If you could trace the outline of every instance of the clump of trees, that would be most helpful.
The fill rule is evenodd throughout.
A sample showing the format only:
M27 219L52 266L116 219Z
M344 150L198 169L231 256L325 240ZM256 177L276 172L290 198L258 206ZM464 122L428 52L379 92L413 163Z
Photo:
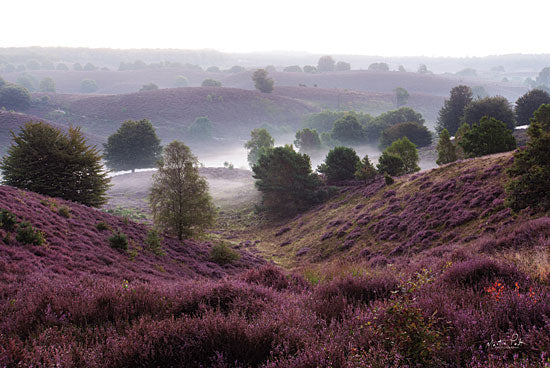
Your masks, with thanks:
M265 93L270 93L273 91L273 87L274 83L273 79L267 77L268 73L265 69L258 69L253 73L252 78L254 82L256 90L257 88L260 92Z
M521 149L515 153L512 167L507 171L511 179L507 186L507 204L513 209L517 211L528 207L545 211L550 210L550 108L550 104L544 104L535 112L527 132L530 139L525 149Z
M335 63L334 59L330 56L326 55L319 58L317 66L317 70L320 72L330 72L334 71L335 67Z
M107 142L104 146L106 165L113 170L132 170L132 172L139 168L150 168L155 166L162 152L162 148L158 137L153 126L149 120L144 119L137 121L128 120L124 122L117 131L109 137Z
M295 136L294 145L298 148L301 153L314 153L318 152L321 148L321 141L318 134L316 130L312 130L308 128L304 128L303 130L297 131Z
M504 123L492 117L484 116L478 123L474 123L464 134L459 144L464 150L467 157L477 157L489 154L511 151L516 148L516 142L510 130L506 127Z
M174 85L179 88L183 87L187 87L189 85L189 81L188 80L185 76L181 75L180 75L176 77Z
M377 62L375 63L371 63L368 68L368 70L373 71L389 71L389 67L387 63L381 62Z
M56 91L55 81L50 77L46 77L40 82L39 89L42 92L46 92L55 93Z
M302 68L298 65L291 65L293 66L288 66L284 68L283 67L283 72L302 72Z
M45 123L27 123L17 136L12 131L13 143L9 148L8 153L2 160L0 166L4 184L50 196L57 197L81 203L90 206L98 207L106 203L106 192L109 187L110 180L103 168L101 161L102 157L96 148L88 146L79 128L69 128L67 134Z
M253 167L258 161L261 155L274 147L274 140L266 129L262 128L251 130L251 136L250 140L245 143L244 147L248 150L247 159L250 167Z
M391 126L382 132L382 135L380 139L380 146L382 150L393 142L401 138L406 137L411 141L419 148L431 145L432 141L432 135L426 127L416 122L404 122L406 123L401 123Z
M85 79L81 81L80 90L80 92L85 93L93 93L97 91L98 89L98 87L95 81L91 79Z
M503 122L508 129L513 130L515 126L515 115L507 99L501 96L494 97L488 97L474 100L467 105L464 110L463 122L465 122L471 125L480 122L481 119L486 116Z
M26 88L14 84L6 83L2 81L0 84L0 107L12 110L25 110L29 108L31 104L31 97L29 92Z
M351 180L355 179L355 173L357 169L357 165L360 161L360 159L352 148L339 146L329 151L325 159L324 163L318 166L317 171L324 174L328 183L334 183L342 181Z
M221 87L222 85L223 84L219 81L212 79L208 78L203 81L201 85L203 87Z
M365 132L363 126L359 122L357 116L353 114L347 114L335 122L331 131L331 135L332 139L336 140L344 144L362 144L365 140Z
M155 83L151 82L151 83L143 85L140 89L139 92L148 91L158 90L160 88Z
M368 182L373 181L378 173L376 169L369 159L368 155L365 155L363 159L356 163L356 168L355 175L356 179Z
M528 125L536 110L538 110L541 105L546 104L550 104L550 94L542 89L532 89L517 99L515 105L515 109L516 120L518 125Z
M198 160L187 146L180 142L174 141L165 147L162 159L158 162L158 170L153 176L153 182L149 198L154 222L157 227L170 234L176 235L179 240L197 233L212 225L216 214L211 198L208 192L208 185L205 179L199 175L198 166Z
M397 87L399 88L394 89L396 105L398 107L400 107L406 104L410 96L407 90L401 87Z

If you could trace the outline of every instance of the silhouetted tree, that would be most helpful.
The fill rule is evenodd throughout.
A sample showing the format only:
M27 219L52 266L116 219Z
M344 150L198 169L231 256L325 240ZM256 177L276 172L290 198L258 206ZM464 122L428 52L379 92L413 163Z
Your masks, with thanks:
M370 161L368 155L365 155L363 159L356 164L356 168L355 175L356 179L361 180L368 182L374 180L377 174L377 170Z
M442 108L440 109L438 119L436 123L436 131L440 133L443 129L447 129L450 135L454 135L461 124L464 114L464 110L469 103L473 100L473 95L470 87L464 85L460 85L451 89L449 100L446 99Z
M317 68L314 66L310 65L306 65L303 67L303 71L306 73L315 73L317 72Z
M538 110L541 105L546 104L550 104L550 94L542 89L534 89L529 91L520 97L518 99L515 104L515 108L516 120L518 125L525 125L529 124L530 120L533 116L534 112Z
M546 86L550 86L550 67L545 67L540 71L538 77L537 75L536 82L537 84Z
M387 63L381 62L377 62L375 63L371 63L368 68L368 70L373 71L389 71L389 67Z
M302 72L302 68L298 65L291 65L293 66L288 66L283 69L283 72Z

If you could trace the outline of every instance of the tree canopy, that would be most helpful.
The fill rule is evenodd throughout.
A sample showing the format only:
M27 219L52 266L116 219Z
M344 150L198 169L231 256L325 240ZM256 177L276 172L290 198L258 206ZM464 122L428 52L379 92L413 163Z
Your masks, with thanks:
M55 81L50 77L46 77L40 82L39 89L42 92L46 92L55 93L56 91Z
M443 129L439 135L439 140L437 146L438 157L436 161L437 165L442 165L456 161L458 158L455 145L451 142L450 135L447 129Z
M154 128L149 120L144 119L137 121L128 120L124 122L115 133L108 137L108 141L104 146L106 165L113 170L134 170L140 168L154 168L162 152L162 148L160 144L160 140L157 136Z
M393 142L401 138L406 137L419 148L431 145L432 141L432 135L426 127L416 122L406 122L404 123L400 123L392 126L383 131L380 140L380 147L383 149L389 146Z
M450 135L454 135L460 126L464 115L464 110L469 103L473 101L473 96L471 88L465 85L460 85L451 89L450 94L450 98L445 100L442 108L440 109L438 118L436 124L436 131L440 133L443 129L447 129Z
M394 89L396 104L397 107L400 107L406 104L408 99L410 96L407 90L401 87L397 87L399 88Z
M189 130L190 137L194 140L200 141L204 141L211 140L213 136L213 132L214 128L212 122L206 117L198 117L190 127Z
M334 59L330 56L326 55L328 56L322 56L318 61L317 70L320 72L329 72L334 71L335 67L335 63Z
M302 153L313 153L319 151L321 148L321 142L318 134L316 130L312 130L308 128L305 128L296 132L294 144L299 150Z
M25 110L29 108L31 104L31 97L29 91L23 87L16 85L7 83L0 87L0 107L5 107L6 109L21 110Z
M541 105L546 104L550 104L550 94L542 89L532 89L517 99L515 106L515 111L517 123L519 125L528 125L534 113L538 110Z
M478 123L474 123L469 130L465 132L459 144L464 150L465 154L469 157L477 157L489 154L511 151L516 148L516 142L510 130L506 128L505 124L495 118L484 116Z
M85 93L92 93L97 91L98 87L95 81L90 79L86 79L81 81L80 92Z
M244 147L248 150L247 158L250 166L253 167L257 163L260 156L266 152L274 146L274 140L266 129L261 128L259 129L255 129L251 131L251 139L245 143Z
M329 151L325 159L324 163L318 166L317 171L325 175L328 183L333 183L341 181L351 180L355 178L355 173L357 169L357 165L360 161L360 159L353 148L338 146Z
M471 125L479 122L485 116L490 117L503 122L508 129L513 130L515 126L515 115L507 99L501 96L494 97L488 97L474 100L465 107L463 121Z
M202 82L201 86L204 87L221 87L222 85L223 84L219 81L212 79L206 79Z
M354 114L347 114L335 122L331 131L331 138L344 144L360 144L365 142L365 133L362 126L359 122L357 116Z
M109 180L101 162L101 156L96 148L88 146L79 128L69 128L67 134L45 123L39 123L27 123L17 136L12 131L13 141L1 163L0 169L4 178L4 184L50 196L57 197L81 203L90 206L98 207L106 202L106 192L109 187Z
M379 160L379 172L385 172L393 176L404 174L412 173L420 170L418 163L419 160L417 148L406 136L400 139L395 141L388 147L384 151ZM398 170L394 170L390 167L388 170L384 165L390 160L393 166L395 160L392 156L400 158L403 166Z
M260 92L265 93L269 93L273 91L273 87L274 83L273 79L267 77L268 73L265 69L258 69L253 73L252 78L254 82L256 90L257 88Z

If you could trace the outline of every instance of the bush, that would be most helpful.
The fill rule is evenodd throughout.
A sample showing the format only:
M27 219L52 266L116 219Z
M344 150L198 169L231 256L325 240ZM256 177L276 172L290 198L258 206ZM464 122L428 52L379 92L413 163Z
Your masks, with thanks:
M55 82L54 81L51 77L46 77L48 78L45 78L40 82L39 89L41 92L45 92L54 93L56 92Z
M326 55L328 56L323 56L319 58L317 68L318 71L323 72L330 72L334 71L335 67L335 63L334 59L330 56Z
M311 153L315 153L321 149L321 141L318 134L316 130L310 130L309 128L305 128L296 132L295 136L294 145L298 148L300 152Z
M283 72L302 72L302 68L298 65L291 65L293 66L288 66L283 68Z
M80 92L85 93L93 93L97 91L98 87L95 81L90 79L84 79L86 80L82 80L80 87Z
M101 221L96 224L96 228L99 232L100 231L110 230L110 227L105 222Z
M2 87L0 87L0 107L12 110L25 110L29 108L31 103L31 98L30 94L26 88L19 86L11 84L6 84Z
M403 160L398 156L384 151L380 157L378 163L377 168L379 172L385 176L386 182L388 185L388 178L391 179L391 183L393 183L391 176L400 176L405 174L405 168Z
M244 147L248 150L247 159L250 167L253 167L258 161L261 155L265 153L274 146L274 140L266 129L260 128L262 129L255 129L251 131L251 139L245 143Z
M195 140L202 141L211 140L213 132L213 126L211 121L206 117L198 117L190 127L189 130L190 137Z
M370 161L368 155L365 155L363 159L356 163L356 168L355 175L356 179L361 180L368 182L373 181L377 175L377 171L373 165Z
M204 87L221 87L222 85L223 84L219 81L212 79L206 79L202 82L201 86Z
M17 219L14 213L10 212L10 211L5 209L1 209L0 212L0 228L4 229L4 230L9 232L15 230L15 227L17 223Z
M158 255L162 255L165 253L162 249L162 240L163 240L159 233L156 229L151 229L147 231L147 236L145 240L145 244L147 244L149 248L154 254Z
M516 148L516 141L511 131L507 129L503 122L485 116L480 120L479 124L473 124L471 128L464 135L459 143L468 157L477 157L490 154L510 151Z
M418 152L415 146L407 137L404 137L395 141L388 147L384 151L379 160L378 170L381 172L386 172L393 176L397 176L401 174L395 174L395 173L408 174L421 170L418 166ZM402 167L399 166L399 162L393 156L400 158L402 162Z
M231 263L239 259L240 255L235 251L231 249L225 244L217 244L211 247L209 254L212 261L218 264L223 265Z
M127 250L128 248L128 242L126 234L122 233L118 231L112 235L108 240L111 247L111 248L119 250Z
M63 217L65 218L69 218L71 217L71 213L69 208L65 206L63 206L58 209L58 214Z
M151 82L151 83L143 85L139 91L139 92L150 91L158 90L160 88L156 84Z
M175 84L176 87L186 87L189 85L189 81L188 80L185 76L181 75L180 75L176 77Z
M380 141L380 147L383 149L391 145L395 141L401 138L406 137L419 148L431 145L432 141L432 135L426 127L416 122L407 122L405 123L400 123L392 126L383 131Z
M318 166L317 171L321 173L325 174L328 183L333 183L341 181L351 180L355 179L355 175L357 164L360 163L360 159L352 148L344 147L339 146L329 151L325 159L324 163Z
M43 232L35 230L29 222L23 222L19 224L16 237L16 240L24 244L42 245L45 241Z
M516 283L525 281L525 277L514 267L489 259L475 259L453 264L440 278L444 283L466 287L470 287L479 290L488 284L498 279L507 283L510 287Z
M252 78L256 89L263 93L269 93L273 91L273 87L274 83L273 79L267 77L268 73L265 69L258 69L253 73Z

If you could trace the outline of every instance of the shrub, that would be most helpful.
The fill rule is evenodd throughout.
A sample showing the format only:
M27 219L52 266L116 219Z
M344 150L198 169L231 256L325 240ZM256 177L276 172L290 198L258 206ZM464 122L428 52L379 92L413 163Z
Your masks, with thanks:
M147 238L146 236L145 242L148 246L151 251L156 255L164 255L164 251L162 249L162 240L163 240L159 233L156 229L150 229L147 233Z
M25 110L29 108L31 103L31 98L30 94L26 88L16 85L10 84L6 84L2 87L0 87L0 107L12 110Z
M204 87L221 87L222 85L223 84L219 81L212 79L206 79L202 82L201 86Z
M439 136L439 140L437 146L438 157L436 161L437 165L442 165L456 161L458 158L455 145L451 141L449 132L444 128L441 132Z
M243 280L248 283L257 284L277 290L283 290L295 287L299 289L303 289L307 287L307 282L302 278L297 277L293 275L285 275L278 267L271 265L266 265L259 268L253 269L250 270L243 275Z
M150 91L158 90L160 88L155 83L151 82L151 83L143 85L140 89L139 92Z
M118 231L112 235L108 240L111 247L111 248L119 250L127 250L128 248L128 244L127 235L119 231Z
M479 122L479 124L473 124L471 128L464 135L459 143L468 157L477 157L489 154L511 151L516 148L516 141L510 130L505 127L504 123L491 117L484 116Z
M45 78L40 82L39 89L42 92L56 93L55 81L50 77L46 77L48 78Z
M63 217L65 218L69 218L71 217L71 213L69 208L65 206L63 206L58 209L58 214Z
M365 133L363 127L359 122L358 117L354 114L348 114L334 122L333 127L331 131L331 138L344 144L360 144L365 142Z
M35 230L29 222L23 222L19 224L16 237L16 240L24 244L42 245L45 241L43 232Z
M95 81L90 79L86 79L81 81L80 90L80 92L85 93L93 93L97 91L98 87Z
M212 123L208 118L203 116L204 117L199 117L195 119L194 123L190 126L189 131L190 137L195 140L201 141L210 140L212 139L213 130L214 130Z
M355 151L352 148L339 146L329 151L325 159L324 163L318 166L317 171L326 175L327 182L332 183L349 180L353 180L355 177L356 165L361 162Z
M269 93L273 91L273 87L274 83L273 79L267 77L268 73L265 69L258 69L253 73L252 78L256 89L263 93Z
M4 230L9 232L15 230L15 227L17 223L17 219L14 213L10 212L10 211L5 209L1 209L0 212L0 228L4 229Z
M496 280L504 280L508 285L512 285L516 282L525 280L525 278L516 268L490 259L480 259L470 260L453 264L441 277L442 281L448 284L452 284L466 287L470 287L479 290L488 284Z
M110 227L105 222L101 221L96 224L96 228L99 232L100 231L110 230Z
M327 55L328 56L323 56L319 58L317 68L318 71L323 72L330 72L334 71L335 66L335 62L333 58L332 57Z
M248 150L247 157L248 162L251 168L257 163L261 155L265 153L274 146L274 140L267 130L263 128L259 128L251 131L251 136L250 140L245 143L244 147Z
M405 168L403 160L397 155L388 153L389 152L384 151L380 157L377 166L378 171L384 175L386 179L386 183L388 181L387 177L391 178L391 176L400 176L405 174ZM392 184L394 179L391 179Z
M393 184L394 182L394 180L391 175L387 174L389 173L384 173L384 176L385 184L388 185L388 186Z
M189 84L188 80L185 76L181 75L180 75L176 77L175 84L176 87L187 87Z
M231 249L225 244L215 244L210 250L209 254L212 261L218 264L223 265L231 263L239 259L240 255L235 251Z
M300 152L308 153L315 153L321 149L321 142L318 134L316 130L310 130L309 128L305 128L296 132L295 136L294 145L298 148Z

